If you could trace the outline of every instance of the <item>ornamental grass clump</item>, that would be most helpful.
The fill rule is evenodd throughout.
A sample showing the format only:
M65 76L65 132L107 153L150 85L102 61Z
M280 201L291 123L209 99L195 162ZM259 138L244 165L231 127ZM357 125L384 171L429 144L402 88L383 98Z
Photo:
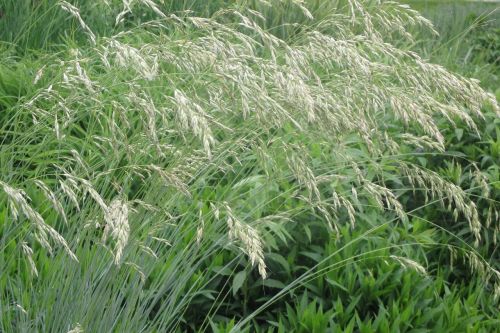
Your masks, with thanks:
M8 287L1 292L14 327L21 330L74 331L173 331L181 325L182 314L203 285L197 282L195 273L211 255L223 249L241 249L263 279L272 274L265 267L265 235L273 232L273 226L299 222L306 215L325 222L333 234L346 223L355 228L358 214L372 207L396 222L407 222L407 212L398 197L409 188L430 197L427 202L449 204L457 219L466 219L478 244L484 227L473 201L464 190L405 158L404 147L442 153L445 141L435 121L445 116L450 122L463 121L474 131L485 106L499 110L494 97L480 88L478 81L456 75L392 43L397 38L412 38L407 26L420 25L432 30L432 25L415 11L391 1L338 1L331 5L327 14L315 19L306 1L240 1L224 6L205 18L188 11L164 12L161 2L143 1L105 1L115 14L116 33L99 36L74 4L62 0L57 3L77 24L80 44L68 44L43 59L43 65L33 69L28 92L2 111L0 148L1 188L0 202L8 202L1 239L21 248L19 256L43 282L41 295L53 295L48 284L56 279L57 269L64 269L60 292L54 301L60 313L44 310L40 299L25 302L26 315L10 309L12 302L21 302L21 292L11 285L18 273L9 270ZM141 7L158 18L135 24L127 20ZM426 269L411 259L395 254L394 259L423 273ZM487 264L483 275L498 284L500 274ZM296 22L278 11L283 2L292 6ZM76 281L89 286L90 297L79 298L83 292ZM90 302L95 310L82 306L64 308L75 302ZM279 16L283 31L268 25ZM53 265L54 272L40 272L41 265ZM33 320L42 312L46 314L44 324ZM32 249L40 247L47 250L34 257ZM72 273L62 266L65 262L80 273ZM16 59L3 58L6 66Z

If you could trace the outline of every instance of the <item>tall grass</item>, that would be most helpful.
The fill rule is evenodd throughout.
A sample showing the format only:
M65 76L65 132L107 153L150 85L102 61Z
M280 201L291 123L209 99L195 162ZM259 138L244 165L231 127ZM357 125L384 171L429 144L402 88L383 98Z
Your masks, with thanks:
M465 221L476 244L480 244L484 227L475 204L465 190L406 158L419 151L444 152L444 139L436 120L462 121L475 132L484 107L499 111L495 98L481 88L476 80L465 78L395 45L401 39L413 40L408 28L420 26L434 33L430 22L408 7L386 1L337 1L319 11L320 5L291 1L218 3L207 7L198 2L163 4L142 0L129 7L126 1L74 2L59 1L23 2L24 8L7 1L3 10L15 19L0 19L0 24L21 28L15 33L4 32L3 38L15 46L4 45L1 69L1 86L0 192L1 285L1 331L94 332L179 331L189 326L183 316L198 296L213 299L211 311L197 314L209 320L224 292L210 289L211 282L235 274L235 264L246 258L263 280L272 276L265 253L279 239L290 241L286 226L319 220L338 238L347 224L352 231L367 212L376 211L393 224L408 224L409 216L399 197L412 190L423 194L426 204L440 203L454 214L455 220ZM474 270L498 292L499 273L470 248L467 256ZM384 256L422 272L424 267L396 250ZM60 25L36 28L53 16ZM254 313L232 328L235 332L254 317ZM31 48L53 49L42 56ZM301 283L300 279L284 289L282 293ZM231 260L214 260L232 253Z

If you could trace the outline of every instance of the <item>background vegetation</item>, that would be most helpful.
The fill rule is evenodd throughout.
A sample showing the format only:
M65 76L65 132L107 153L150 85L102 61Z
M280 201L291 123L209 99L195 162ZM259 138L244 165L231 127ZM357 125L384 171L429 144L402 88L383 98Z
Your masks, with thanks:
M500 131L498 115L500 56L500 24L494 4L407 1L433 23L437 36L426 20L396 3L372 1L132 1L130 11L122 0L61 2L53 0L0 0L0 332L493 332L499 328L499 193Z

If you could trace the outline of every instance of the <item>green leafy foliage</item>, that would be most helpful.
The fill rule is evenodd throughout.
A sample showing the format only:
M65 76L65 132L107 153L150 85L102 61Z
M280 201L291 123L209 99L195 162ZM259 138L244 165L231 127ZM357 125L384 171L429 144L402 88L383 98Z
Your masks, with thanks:
M481 11L448 16L422 8L441 33L438 39L428 21L404 6L388 1L149 1L105 1L6 0L0 3L0 272L0 332L492 332L500 326L498 306L499 254L499 120L494 97L485 91L498 92L498 27L493 15Z

